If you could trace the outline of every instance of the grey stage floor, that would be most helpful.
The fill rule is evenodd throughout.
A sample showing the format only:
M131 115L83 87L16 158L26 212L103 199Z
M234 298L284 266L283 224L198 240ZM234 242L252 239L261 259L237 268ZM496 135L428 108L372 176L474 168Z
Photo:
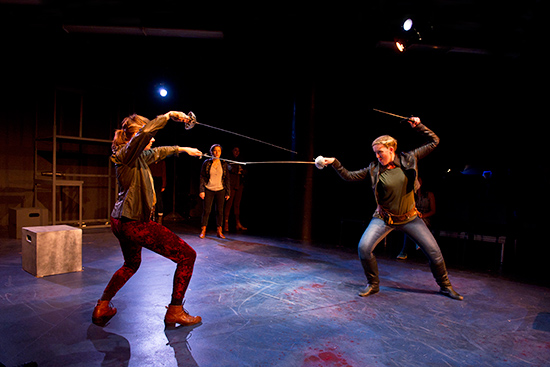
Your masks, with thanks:
M198 239L196 231L177 227L175 231L197 250L198 258L185 305L191 314L203 316L203 324L196 327L165 330L163 322L165 306L169 302L174 263L144 249L142 267L112 301L119 313L103 328L91 324L92 309L113 272L121 265L122 259L117 241L108 229L86 229L83 235L83 272L36 278L21 269L21 241L2 237L0 251L0 362L9 367L35 363L38 367L54 366L323 366L550 366L550 290L544 287L517 282L492 275L450 269L450 277L455 288L466 297L463 301L456 301L437 294L437 287L426 264L419 262L399 262L389 258L379 258L382 287L380 294L367 298L359 298L355 293L366 284L355 252L296 241L230 233L224 241L210 235L204 240Z

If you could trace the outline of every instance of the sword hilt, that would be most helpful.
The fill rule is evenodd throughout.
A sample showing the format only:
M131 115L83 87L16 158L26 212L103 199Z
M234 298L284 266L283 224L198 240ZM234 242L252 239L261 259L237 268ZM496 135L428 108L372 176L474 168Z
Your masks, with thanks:
M185 129L188 130L192 129L198 122L197 121L196 116L191 110L188 114L189 118L189 121L185 122Z

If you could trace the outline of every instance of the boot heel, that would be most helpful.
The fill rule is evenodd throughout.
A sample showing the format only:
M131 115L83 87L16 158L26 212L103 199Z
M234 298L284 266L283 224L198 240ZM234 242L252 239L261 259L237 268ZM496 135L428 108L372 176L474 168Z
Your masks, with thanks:
M98 326L104 327L109 321L112 317L112 316L110 317L102 317L96 318L92 317L92 323Z
M176 327L176 323L174 322L167 322L165 319L164 324L165 322L165 328L170 329L172 329Z

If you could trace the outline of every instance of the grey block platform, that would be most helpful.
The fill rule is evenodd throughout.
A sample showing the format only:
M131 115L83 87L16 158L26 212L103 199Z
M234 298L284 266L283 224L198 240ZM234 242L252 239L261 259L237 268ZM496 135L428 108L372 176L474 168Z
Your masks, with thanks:
M82 271L82 229L66 225L55 225L51 226L22 227L22 266L24 270L37 277L42 277L52 275Z

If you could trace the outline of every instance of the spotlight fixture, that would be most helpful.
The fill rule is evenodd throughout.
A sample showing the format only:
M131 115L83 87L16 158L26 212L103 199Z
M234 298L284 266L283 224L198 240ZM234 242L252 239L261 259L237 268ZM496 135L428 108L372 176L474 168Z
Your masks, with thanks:
M403 23L403 25L402 26L405 31L410 31L412 29L413 25L413 20L411 18L407 18Z
M406 15L402 20L401 26L398 33L394 39L395 46L399 52L404 52L412 45L422 41L422 36L419 30L419 24L421 28L423 23L422 21L418 22L417 17L412 15Z
M157 99L162 100L167 100L171 98L171 96L172 92L170 87L164 82L159 82L154 85L152 89L152 92Z
M395 44L397 48L400 52L404 52L406 48L405 44L404 42L400 40L396 40L395 43Z

